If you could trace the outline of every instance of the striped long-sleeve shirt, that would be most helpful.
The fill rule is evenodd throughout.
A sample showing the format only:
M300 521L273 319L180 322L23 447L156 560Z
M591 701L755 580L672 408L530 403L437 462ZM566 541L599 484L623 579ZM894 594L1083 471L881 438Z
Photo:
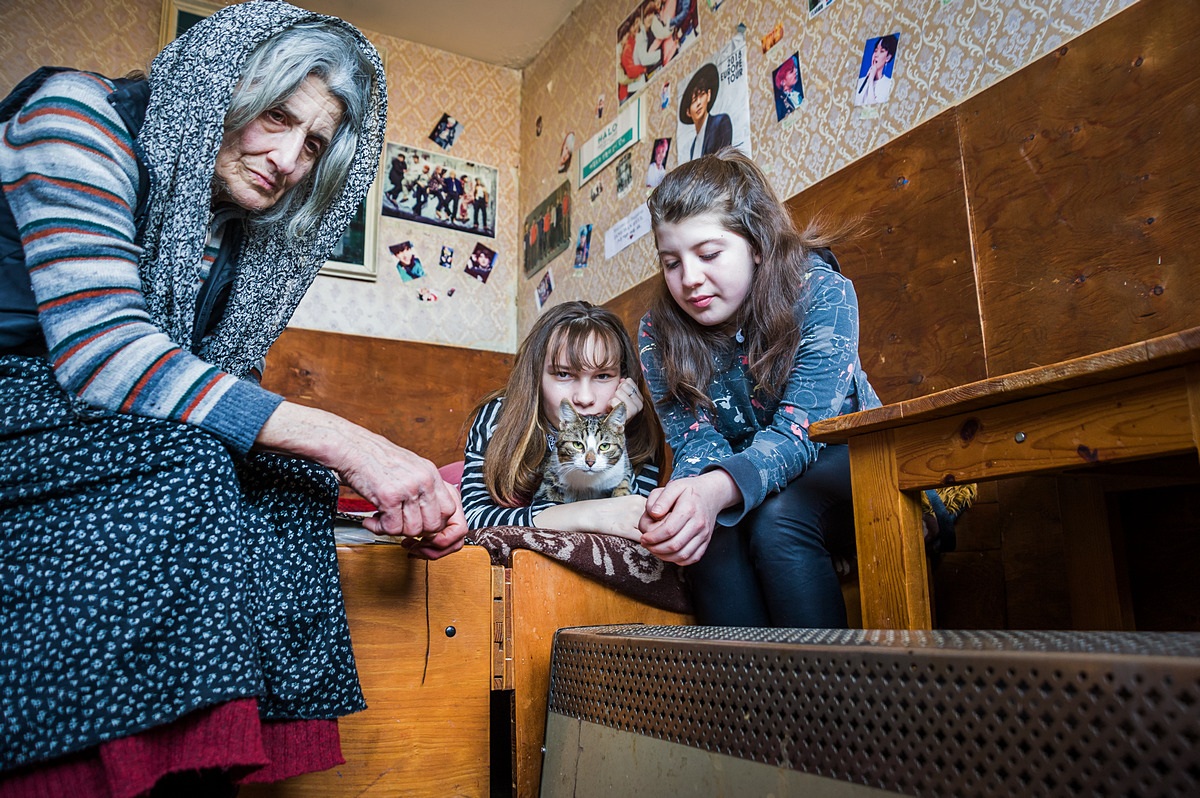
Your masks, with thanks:
M526 506L511 508L498 505L485 487L483 470L487 446L495 432L503 404L503 397L492 400L484 405L476 416L468 433L465 449L464 466L461 484L462 501L468 528L472 530L495 526L535 526L533 518L556 503L539 501ZM635 474L634 492L646 496L657 487L659 468L649 461Z
M62 386L91 404L115 411L195 424L220 438L237 451L248 451L265 421L283 399L250 381L237 379L176 345L149 317L137 266L141 249L136 245L133 213L139 177L131 135L106 98L113 86L91 74L68 72L51 77L10 121L0 127L0 183L16 220L52 366Z

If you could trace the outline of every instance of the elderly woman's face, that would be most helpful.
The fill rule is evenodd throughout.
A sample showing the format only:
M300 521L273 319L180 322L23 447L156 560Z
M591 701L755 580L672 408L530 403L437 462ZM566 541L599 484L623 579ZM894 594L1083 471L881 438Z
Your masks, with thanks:
M341 117L342 107L320 79L310 76L280 106L268 109L242 129L226 133L217 157L215 176L219 185L218 198L230 201L250 211L264 211L275 205L284 194L307 176L330 143Z

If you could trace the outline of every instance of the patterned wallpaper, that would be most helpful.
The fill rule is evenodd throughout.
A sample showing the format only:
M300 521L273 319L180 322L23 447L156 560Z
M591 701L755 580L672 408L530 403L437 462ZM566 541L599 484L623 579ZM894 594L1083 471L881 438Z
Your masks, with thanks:
M604 259L604 232L644 200L643 180L653 138L674 135L679 83L745 25L754 157L769 171L781 196L792 195L1092 27L1137 0L835 0L811 17L806 0L691 0L699 4L700 39L654 75L642 96L647 107L644 140L633 148L634 189L618 200L612 164L580 190L572 169L572 228L594 224L589 267L573 269L573 246L549 264L556 284L549 303L578 298L603 303L656 272L651 237L643 238L610 260ZM538 313L534 289L545 270L524 278L518 241L523 218L563 181L557 168L563 137L573 131L577 147L615 117L614 47L617 25L636 7L636 0L584 0L524 73L485 64L395 38L367 32L388 61L390 141L437 152L428 135L444 111L456 116L465 127L448 155L498 168L498 234L495 240L383 218L376 243L379 277L375 283L319 276L293 320L295 326L512 353ZM147 67L157 50L162 0L0 0L0 90L5 91L40 64L68 64L111 74ZM876 118L864 119L850 99L865 39L900 31L892 96ZM794 51L799 54L805 99L788 128L776 123L770 72ZM402 282L386 247L410 239L425 265L426 278ZM500 254L486 285L464 273L465 255L480 241ZM777 23L782 25L781 40L764 55L759 42ZM452 270L437 266L443 244L456 250ZM658 99L664 81L671 81L671 105L660 111ZM438 302L421 302L416 293L425 286L439 294ZM605 95L605 115L598 120L595 111L598 96ZM601 184L605 188L593 203L589 194Z
M520 73L391 37L367 33L386 59L389 89L388 141L498 169L496 238L488 238L387 217L380 218L376 246L378 278L374 283L319 275L292 320L292 326L513 353L517 345L514 303L518 266L511 253L516 249L519 222L516 207L519 134ZM404 282L387 247L411 240L426 276ZM478 242L499 254L486 284L465 273L467 258ZM445 151L428 138L444 112L456 118L463 126L452 147ZM442 246L455 250L451 269L438 265ZM439 297L436 302L421 301L417 293L427 287ZM388 188L386 166L380 177L384 189Z
M550 304L571 299L605 302L657 272L651 235L641 239L610 260L604 259L603 232L645 200L644 178L654 138L675 136L679 85L734 36L740 23L745 25L753 157L771 175L780 197L789 197L1089 29L1137 0L834 0L812 17L804 0L724 0L714 12L712 0L692 0L699 3L699 40L654 74L641 95L647 108L645 136L633 149L633 190L623 199L617 199L613 164L580 189L575 170L572 227L594 224L589 265L584 269L573 268L573 247L550 264L555 285ZM520 219L561 181L557 168L563 137L573 130L578 145L612 120L616 104L614 50L617 26L638 4L637 0L585 0L525 72L521 121L522 182ZM853 104L853 86L867 39L900 32L892 94L876 118L864 118ZM793 52L798 52L805 98L786 128L776 121L771 72ZM517 302L521 335L538 315L534 292L542 273L519 279ZM764 55L760 42L779 22L783 37ZM671 104L659 109L663 82L671 82ZM605 94L605 116L597 120L595 109L600 94ZM604 187L594 202L589 197L599 183ZM544 132L537 137L535 121L540 115ZM672 150L667 166L678 162Z

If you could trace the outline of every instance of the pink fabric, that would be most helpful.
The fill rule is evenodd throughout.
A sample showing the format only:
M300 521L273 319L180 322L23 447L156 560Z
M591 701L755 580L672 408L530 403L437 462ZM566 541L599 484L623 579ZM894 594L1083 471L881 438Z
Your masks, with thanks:
M255 698L232 701L194 712L176 721L48 762L0 775L0 798L135 798L149 792L158 780L171 773L207 769L223 769L241 783L274 781L312 771L323 770L343 763L336 720L270 722L260 720Z
M460 487L465 463L464 461L458 461L440 467L439 471L444 481L458 488Z

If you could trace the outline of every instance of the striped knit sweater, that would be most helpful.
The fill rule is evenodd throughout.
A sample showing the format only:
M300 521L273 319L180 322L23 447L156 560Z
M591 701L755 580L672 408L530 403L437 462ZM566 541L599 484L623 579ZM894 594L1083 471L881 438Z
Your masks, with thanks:
M553 502L539 501L531 505L512 508L501 506L490 495L484 481L484 460L488 444L495 432L503 404L503 396L486 403L476 415L467 436L461 488L462 501L468 528L472 530L496 526L535 526L533 520L536 515L553 506ZM659 468L648 461L636 474L633 488L635 493L646 496L657 487Z
M52 365L62 387L92 404L115 411L193 424L213 434L239 452L247 451L282 398L219 370L174 343L149 318L141 285L132 209L137 197L138 166L130 133L106 99L112 84L89 74L69 72L50 78L0 131L0 183L16 219ZM202 272L206 274L219 245L219 237L210 238Z

